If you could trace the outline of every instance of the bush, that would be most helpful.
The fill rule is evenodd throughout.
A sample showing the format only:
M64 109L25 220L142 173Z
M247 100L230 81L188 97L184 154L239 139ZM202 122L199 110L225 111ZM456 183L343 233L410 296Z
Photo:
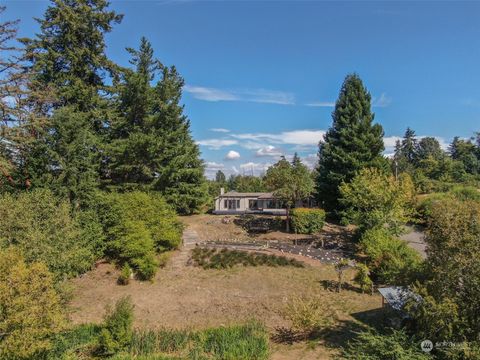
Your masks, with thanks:
M44 264L40 263L26 264L22 256L15 249L11 248L0 252L0 358L6 360L12 360L32 358L37 358L52 347L52 336L62 328L64 321L60 299L54 288L53 276Z
M291 224L293 229L296 233L303 234L314 234L319 232L323 228L325 221L325 211L321 209L299 208L291 209L290 218Z
M360 287L363 293L370 291L373 295L373 283L370 277L370 271L366 265L364 264L359 264L355 267L357 268L357 272L354 278L354 282L358 284Z
M31 192L24 192L17 195L3 194L0 198L0 249L13 245L19 248L25 256L25 260L30 263L39 261L45 263L57 279L73 276L88 270L102 251L103 236L100 228L92 220L92 214L78 212L72 217L70 203L54 196L52 192L43 189L39 189Z
M150 194L136 191L122 194L114 193L105 195L100 210L103 225L107 236L108 243L107 254L113 258L129 264L139 278L145 280L153 278L159 265L155 253L176 248L181 243L182 225L178 222L175 212L168 206L163 198L156 194Z
M130 267L127 263L125 263L121 270L121 273L117 281L119 285L127 285L129 284L131 275L132 275L132 271Z
M318 331L327 326L331 326L337 317L335 311L324 301L318 298L311 298L293 297L287 304L284 311L284 317L292 323L292 329L295 331L307 336Z
M346 210L342 211L343 222L350 222L356 224L362 232L370 229L388 227L393 234L399 234L403 229L404 224L411 220L413 214L414 192L414 187L411 178L406 174L402 174L397 182L393 177L375 168L366 168L361 170L349 183L342 183L339 189L341 195L340 202Z
M133 306L129 297L125 297L116 302L114 308L108 307L107 306L103 329L101 331L99 337L99 352L104 355L111 355L117 352L125 349L131 344L133 336Z
M409 248L405 242L392 236L386 228L374 229L366 231L362 236L360 242L360 248L368 258L369 266L376 281L385 284L390 284L399 285L407 283L415 276L421 263L420 255L413 249Z
M470 186L458 186L458 185L451 188L448 192L444 192L434 193L424 196L418 205L417 211L419 215L421 222L426 223L430 219L432 215L432 208L441 202L449 200L472 201L480 202L480 190L474 187Z
M420 347L420 342L415 339L408 336L402 329L398 331L394 331L390 334L382 334L374 332L359 332L354 341L349 342L343 354L346 359L357 360L426 360L431 359L430 355L423 352Z
M455 186L450 192L454 198L463 201L471 200L476 201L480 201L480 189L470 186Z

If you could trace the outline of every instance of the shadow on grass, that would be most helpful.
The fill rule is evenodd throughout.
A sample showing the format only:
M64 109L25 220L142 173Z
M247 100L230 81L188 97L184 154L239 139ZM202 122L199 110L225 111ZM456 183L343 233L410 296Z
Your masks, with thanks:
M334 280L320 280L319 282L325 290L331 291L333 292L337 292L338 288L338 281ZM351 291L359 293L363 293L361 289L349 283L343 281L342 286L342 291Z
M380 330L388 326L388 322L390 318L390 312L383 308L370 310L351 314L354 320L340 320L335 325L323 328L317 331L306 333L293 330L285 327L277 328L275 334L270 338L277 343L292 344L296 342L306 341L310 340L321 341L324 346L332 348L344 348L350 341L354 340L359 332L374 328Z

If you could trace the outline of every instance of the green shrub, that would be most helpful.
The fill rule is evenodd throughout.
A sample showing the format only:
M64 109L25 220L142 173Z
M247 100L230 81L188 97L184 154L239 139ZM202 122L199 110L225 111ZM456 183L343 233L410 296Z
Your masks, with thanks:
M181 244L182 226L178 220L175 212L159 194L135 191L126 193L113 193L104 195L101 212L102 223L107 233L111 239L112 235L108 229L119 225L126 221L140 222L144 224L146 231L148 231L153 241L157 251L162 251L176 248Z
M284 310L284 317L291 322L293 330L307 336L324 328L333 324L337 316L333 308L320 298L311 298L293 297L287 304Z
M344 350L344 358L354 360L425 360L432 359L430 355L421 351L419 340L409 337L403 329L389 334L382 334L374 332L360 332L354 340L348 343L348 345Z
M157 252L169 250L177 247L181 241L182 228L174 212L159 195L135 191L121 194L115 193L105 195L100 210L102 221L107 237L107 254L114 259L118 260L122 263L128 263L139 279L148 280L153 278L159 265L156 256Z
M224 249L220 250L197 247L192 252L192 258L197 265L202 267L205 269L223 269L230 268L237 265L250 266L258 266L262 265L275 267L278 266L285 266L304 267L303 263L294 259L289 259L283 256L270 255L243 251Z
M133 336L133 306L129 297L125 297L116 302L114 308L108 307L106 313L104 320L104 325L99 335L98 348L100 353L104 355L111 355L117 352L125 349L131 344Z
M60 299L54 288L53 276L44 264L40 263L26 264L22 256L16 249L11 248L7 250L0 251L0 359L4 360L35 359L52 347L52 337L64 326L64 318Z
M363 293L369 291L373 293L373 283L370 277L370 271L366 265L364 264L359 264L355 267L357 268L357 272L354 278L354 282L359 285Z
M70 202L57 197L50 191L43 189L39 189L29 192L24 192L17 195L4 194L0 196L0 249L13 245L21 249L27 262L35 262L40 261L46 264L57 280L77 275L90 269L95 259L102 254L103 234L91 213L83 213L78 211L72 216Z
M368 257L369 267L372 271L372 274L377 281L384 284L393 284L398 285L408 283L416 274L421 263L420 255L413 249L409 248L405 242L392 236L386 228L367 230L362 236L359 244L361 249Z
M291 215L290 219L293 230L297 233L302 234L312 234L317 233L323 228L325 221L325 211L321 209L300 208L296 208L291 210Z
M94 324L82 324L62 332L56 334L52 341L53 345L46 355L37 360L55 360L86 359L92 352L97 344L102 327Z
M472 200L475 201L480 201L480 189L470 186L455 186L450 192L453 196L455 198L462 201Z
M130 281L130 279L132 272L131 267L126 263L122 266L121 273L117 281L119 285L128 285Z
M432 212L433 207L437 204L443 201L456 199L462 201L467 201L471 200L475 201L480 202L480 190L474 187L470 186L460 186L458 185L453 187L447 192L432 193L422 197L418 204L417 211L421 222L426 223L431 218Z

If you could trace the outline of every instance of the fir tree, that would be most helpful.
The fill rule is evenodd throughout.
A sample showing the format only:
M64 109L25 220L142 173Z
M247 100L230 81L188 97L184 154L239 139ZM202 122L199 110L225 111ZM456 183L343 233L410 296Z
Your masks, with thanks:
M104 0L54 0L47 9L43 19L39 19L40 33L33 39L25 39L27 58L31 63L34 75L30 87L37 92L51 90L55 95L45 112L48 114L64 107L69 110L62 111L43 131L46 141L39 140L36 148L49 147L52 163L41 163L45 168L36 169L36 173L52 174L54 187L67 187L61 192L66 192L77 206L83 201L82 196L91 193L98 184L98 174L92 178L91 174L97 174L100 161L108 119L108 103L106 93L109 89L105 82L106 73L116 77L116 65L109 60L105 53L104 34L111 31L112 25L121 21L122 16L107 9L109 3ZM75 145L66 147L61 134L66 130L70 141Z
M139 49L126 48L133 58L129 62L134 66L134 70L125 69L122 83L118 85L119 98L117 115L112 123L111 136L111 143L108 148L109 158L109 178L114 185L124 188L135 188L147 186L153 181L155 173L155 167L153 163L154 156L150 150L155 142L154 134L150 131L156 95L151 83L162 67L161 62L154 58L152 47L146 38L142 37Z
M385 160L381 154L384 149L383 138L383 130L380 124L373 124L374 115L371 111L371 97L357 74L351 74L346 77L343 84L332 115L333 124L326 134L319 147L319 159L317 188L319 199L328 211L338 210L339 187L342 182L349 182L354 176L356 172L365 167L385 167Z
M215 177L215 180L217 183L224 184L226 183L226 177L224 173L220 170L218 170Z
M204 164L200 157L200 149L191 136L189 120L183 112L183 107L180 103L184 81L177 72L176 67L163 67L162 78L155 88L156 96L156 110L152 124L152 131L157 141L153 162L155 166L155 179L152 185L154 189L161 191L172 205L182 214L190 214L198 210L206 202L207 188L204 176Z

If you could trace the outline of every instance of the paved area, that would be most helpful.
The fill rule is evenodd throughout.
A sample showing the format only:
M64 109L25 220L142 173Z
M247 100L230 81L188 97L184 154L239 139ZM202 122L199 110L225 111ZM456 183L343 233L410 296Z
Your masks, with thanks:
M410 247L417 251L424 259L427 257L426 252L425 234L422 228L414 227L408 227L406 234L400 236L400 239L404 240L408 245Z

